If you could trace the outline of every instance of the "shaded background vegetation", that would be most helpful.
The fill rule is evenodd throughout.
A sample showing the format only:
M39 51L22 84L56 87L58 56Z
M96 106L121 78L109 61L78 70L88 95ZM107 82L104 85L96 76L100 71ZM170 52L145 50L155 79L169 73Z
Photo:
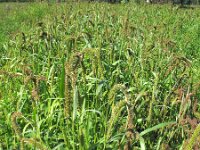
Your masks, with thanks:
M152 0L153 3L166 3L181 4L181 3L189 5L191 4L195 5L199 5L200 3L200 1L198 0ZM0 2L39 2L43 1L54 2L70 2L67 0L0 0ZM114 3L122 1L120 0L76 0L79 1L88 1L92 2L90 1L103 2L112 2ZM128 0L125 2L133 1L131 2L141 3L145 2L145 0Z

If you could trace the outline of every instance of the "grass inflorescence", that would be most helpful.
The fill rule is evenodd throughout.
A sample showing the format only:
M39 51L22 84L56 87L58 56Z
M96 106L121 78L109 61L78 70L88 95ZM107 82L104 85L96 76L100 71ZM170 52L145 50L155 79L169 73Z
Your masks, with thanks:
M6 8L8 16L0 15L5 20L0 22L0 38L0 96L0 149L110 149L186 149L199 148L199 143L193 139L199 139L199 102L200 54L199 47L200 43L199 32L200 12L199 8L189 9L176 8L170 5L120 4L115 5L104 3L76 3L48 4L44 3L27 5L13 4ZM6 4L0 4L1 9ZM13 26L9 22L16 22ZM22 10L16 13L18 9Z

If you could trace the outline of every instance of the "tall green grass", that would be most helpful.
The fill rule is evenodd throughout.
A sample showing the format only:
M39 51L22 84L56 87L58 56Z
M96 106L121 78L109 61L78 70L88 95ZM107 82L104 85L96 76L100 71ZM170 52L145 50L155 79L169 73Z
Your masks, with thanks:
M27 7L23 14L27 14L22 20L29 21L29 25L24 25L26 29L22 28L9 40L4 42L3 48L0 52L1 60L0 81L0 148L6 149L100 149L184 149L188 142L192 146L198 146L198 142L193 140L198 134L199 88L199 79L200 73L198 68L200 55L199 44L200 46L199 9L190 10L180 9L166 5L138 5L132 4L112 5L104 3L70 3L61 5L34 4ZM48 10L43 12L42 7ZM28 14L32 12L33 18Z

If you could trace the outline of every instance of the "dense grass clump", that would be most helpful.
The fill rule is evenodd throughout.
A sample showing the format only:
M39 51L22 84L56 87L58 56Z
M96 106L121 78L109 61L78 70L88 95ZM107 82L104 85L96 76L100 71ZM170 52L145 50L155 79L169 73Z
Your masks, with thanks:
M200 118L199 111L199 78L200 52L199 48L200 42L200 30L199 26L200 20L200 10L197 8L193 10L186 10L166 5L141 5L129 4L113 5L102 3L71 3L62 5L48 4L41 4L26 6L22 13L28 13L23 21L32 20L25 28L21 27L8 40L2 41L2 48L0 52L0 131L0 149L100 149L170 149L190 149L199 147L199 127L198 123ZM18 21L17 27L24 23L19 21L18 14L14 14ZM10 26L9 18L4 21ZM28 16L31 11L35 17ZM6 37L2 32L1 36Z

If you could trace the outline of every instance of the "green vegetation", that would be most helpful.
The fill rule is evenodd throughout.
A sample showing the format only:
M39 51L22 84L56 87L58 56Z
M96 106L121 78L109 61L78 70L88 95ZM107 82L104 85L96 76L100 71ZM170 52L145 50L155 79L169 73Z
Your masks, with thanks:
M85 150L100 149L143 149L151 150L178 149L185 149L199 146L199 127L198 123L200 118L199 110L200 56L200 12L199 8L191 9L181 9L167 5L151 5L119 4L113 5L105 3L84 3L52 4L48 5L44 3L36 4L1 4L0 38L1 42L0 59L0 149L80 149ZM9 12L2 11L6 5L10 7Z
M40 21L42 18L48 14L53 14L56 9L54 10L52 5L50 10L47 4L39 5L35 3L2 3L4 4L0 4L0 43L1 45L10 38L13 37L15 36L13 35L20 33L20 31L29 31L35 23Z

